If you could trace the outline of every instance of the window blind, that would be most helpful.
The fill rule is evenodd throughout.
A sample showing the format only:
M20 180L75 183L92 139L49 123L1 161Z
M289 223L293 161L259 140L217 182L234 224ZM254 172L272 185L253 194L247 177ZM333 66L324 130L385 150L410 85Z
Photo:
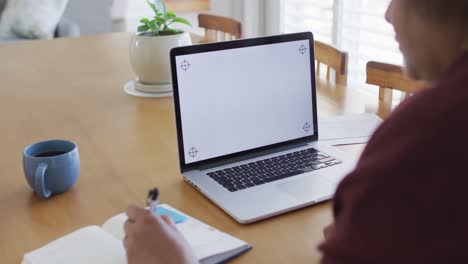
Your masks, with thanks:
M333 27L333 14L334 10L333 8L334 0L284 0L283 5L284 9L283 18L283 28L285 33L288 33L304 31L312 31L316 39L326 43L332 43Z
M385 20L384 15L390 0L283 0L282 29L283 33L289 33L301 31L312 31L317 40L333 45L349 53L348 86L362 88L373 93L377 92L375 88L370 89L365 84L365 66L368 61L372 60L402 65L403 60L394 37L393 28Z

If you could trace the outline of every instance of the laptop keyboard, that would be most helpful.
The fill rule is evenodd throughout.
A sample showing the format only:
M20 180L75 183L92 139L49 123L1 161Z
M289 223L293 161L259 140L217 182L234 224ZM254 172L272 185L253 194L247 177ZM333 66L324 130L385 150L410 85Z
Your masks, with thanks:
M246 164L208 173L206 174L231 192L234 192L263 184L298 175L308 172L336 165L343 162L338 160L323 152L312 148L303 150Z

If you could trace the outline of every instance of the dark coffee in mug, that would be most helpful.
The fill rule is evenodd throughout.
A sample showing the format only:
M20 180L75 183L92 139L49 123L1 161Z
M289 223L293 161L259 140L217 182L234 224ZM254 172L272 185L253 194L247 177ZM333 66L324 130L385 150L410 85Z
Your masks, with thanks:
M34 157L50 157L62 155L68 152L64 151L48 151L50 152L46 152L34 155Z

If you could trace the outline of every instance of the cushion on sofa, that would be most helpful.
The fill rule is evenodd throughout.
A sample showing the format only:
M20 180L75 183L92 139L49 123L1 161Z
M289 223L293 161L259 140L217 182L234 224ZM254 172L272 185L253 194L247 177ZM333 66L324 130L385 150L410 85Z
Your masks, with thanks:
M0 38L39 38L44 39L53 38L58 23L61 18L68 0L49 0L45 1L29 0L7 0L4 10L0 18Z

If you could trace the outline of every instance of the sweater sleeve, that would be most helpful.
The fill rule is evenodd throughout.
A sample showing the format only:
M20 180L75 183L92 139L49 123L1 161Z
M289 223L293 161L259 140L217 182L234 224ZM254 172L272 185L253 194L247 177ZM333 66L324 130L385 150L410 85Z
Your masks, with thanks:
M460 122L467 111L456 101L448 101L444 102L451 111L443 111L444 105L433 107L434 113L428 113L426 105L437 104L422 97L407 105L409 109L404 106L380 128L369 143L355 170L345 178L338 188L334 200L335 229L328 240L322 243L319 248L323 253L322 264L348 263L433 263L468 262L468 201L465 190L468 185L468 176L467 172L468 156L465 152L468 148L466 137L468 130L464 122Z

